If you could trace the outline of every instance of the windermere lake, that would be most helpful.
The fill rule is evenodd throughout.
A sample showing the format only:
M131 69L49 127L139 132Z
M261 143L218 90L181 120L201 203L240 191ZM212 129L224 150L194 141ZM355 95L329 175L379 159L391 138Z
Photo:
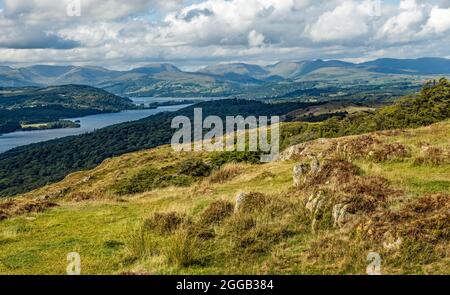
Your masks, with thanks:
M129 110L116 113L106 113L77 118L70 118L71 121L79 121L80 128L70 128L43 130L27 131L18 131L1 135L0 136L0 153L4 152L13 148L25 145L69 136L78 135L91 132L97 129L120 123L138 120L162 112L171 111L175 111L187 106L185 103L184 105L164 106L155 109L133 110ZM141 104L145 98L130 98L137 104Z

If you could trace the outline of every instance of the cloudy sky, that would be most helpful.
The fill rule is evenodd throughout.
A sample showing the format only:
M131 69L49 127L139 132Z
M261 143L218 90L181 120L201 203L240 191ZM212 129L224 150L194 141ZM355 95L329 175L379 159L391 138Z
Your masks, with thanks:
M242 61L263 64L271 63L279 60L330 59L334 58L352 61L361 61L383 57L411 58L427 56L450 57L450 0L214 0L0 0L0 63L16 66L39 63L52 64L86 64L104 66L111 68L127 68L154 62L170 62L189 70L212 63Z

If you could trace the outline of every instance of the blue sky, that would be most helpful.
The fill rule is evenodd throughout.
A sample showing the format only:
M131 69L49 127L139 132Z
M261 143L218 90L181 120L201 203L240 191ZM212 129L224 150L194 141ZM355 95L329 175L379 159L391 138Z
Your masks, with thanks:
M352 61L361 61L383 57L410 58L428 56L450 57L450 0L331 0L136 0L132 1L118 0L0 0L0 64L20 65L36 63L63 64L90 64L116 68L126 68L154 62L171 62L183 67L198 67L214 63L239 61L266 64L281 60L326 59L340 59ZM82 1L80 16L68 16L67 11L67 2Z

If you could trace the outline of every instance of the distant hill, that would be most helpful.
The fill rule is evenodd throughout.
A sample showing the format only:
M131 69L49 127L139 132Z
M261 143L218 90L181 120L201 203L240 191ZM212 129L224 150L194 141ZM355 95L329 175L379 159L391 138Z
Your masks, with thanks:
M54 86L42 88L34 87L12 88L0 88L0 134L15 131L21 129L21 123L45 123L67 118L83 116L100 113L109 112L117 112L123 110L136 108L131 100L114 95L103 90L89 86L79 85L65 85L63 86Z
M336 60L282 61L265 67L257 65L242 63L219 64L211 65L194 72L187 72L167 63L156 63L126 71L114 71L99 67L85 66L62 66L38 65L21 68L0 67L0 87L46 86L55 85L78 84L99 87L121 96L164 96L185 97L208 96L231 96L240 94L250 86L265 87L269 90L279 82L304 81L322 81L327 82L335 80L350 82L355 81L359 82L379 78L405 77L405 79L413 79L418 76L439 75L450 75L450 60L441 58L397 59L389 59L385 58L358 64Z
M354 66L354 64L346 62L335 60L326 61L320 60L315 60L313 61L289 62L280 62L273 65L266 66L266 68L272 75L276 75L280 76L284 78L294 78L305 75L319 69L324 68L345 68Z
M146 74L154 74L166 72L170 72L177 73L182 72L180 69L173 65L165 63L161 63L163 64L153 64L145 67L141 67L133 69L129 72L135 73Z
M358 66L367 67L369 70L382 73L401 74L433 75L440 74L450 74L450 60L442 58L430 58L408 59L395 59L383 58L372 61L359 64Z
M95 109L101 111L118 111L135 107L131 100L114 95L103 90L89 86L81 85L65 85L63 86L53 86L42 88L33 87L17 88L0 88L0 108L6 108L12 110L27 107L43 107L55 105L66 107L85 109Z

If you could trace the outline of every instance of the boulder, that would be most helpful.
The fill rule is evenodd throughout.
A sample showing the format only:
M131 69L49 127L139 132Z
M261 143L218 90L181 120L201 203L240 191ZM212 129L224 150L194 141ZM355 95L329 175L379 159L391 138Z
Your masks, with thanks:
M399 250L402 243L402 241L401 237L398 237L396 240L392 233L388 231L384 235L383 248L389 251L394 251Z
M309 197L305 206L306 209L314 215L322 208L324 195L322 191L320 191L316 194L313 194Z
M310 173L314 175L315 174L317 174L320 170L320 164L317 158L318 157L313 157L313 159L310 165Z
M295 187L299 187L303 182L306 175L310 169L310 168L308 165L304 164L298 164L293 167L293 184Z
M343 227L348 221L352 219L353 215L346 211L348 210L349 204L336 204L333 208L332 216L333 220L333 226L336 227Z
M235 200L235 204L234 211L237 212L238 212L238 209L239 211L241 205L245 198L245 194L242 192L241 192L236 196Z

